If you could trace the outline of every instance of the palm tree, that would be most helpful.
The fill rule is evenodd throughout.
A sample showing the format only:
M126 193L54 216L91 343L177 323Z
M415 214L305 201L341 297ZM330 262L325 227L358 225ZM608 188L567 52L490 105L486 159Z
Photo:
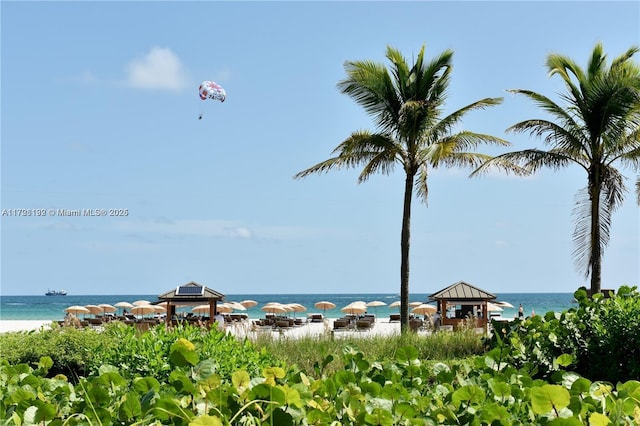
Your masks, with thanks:
M590 290L592 295L601 291L601 262L603 249L608 243L612 214L623 201L625 192L624 177L614 165L618 163L637 169L640 165L640 70L631 57L640 50L634 46L617 58L608 67L602 45L597 43L592 52L585 70L569 58L558 54L549 55L546 63L550 76L557 75L563 80L567 90L560 98L568 105L564 108L545 96L529 90L511 90L532 99L542 110L551 115L552 119L531 119L513 125L506 131L527 132L534 136L543 138L545 144L551 147L547 150L530 149L503 154L489 161L473 173L481 172L492 166L508 166L512 171L519 170L526 174L532 173L545 166L556 169L573 164L580 166L587 174L587 186L578 192L573 213L575 225L573 236L574 244L573 257L577 267L587 277L591 276Z
M441 166L464 166L477 167L491 156L469 151L484 143L510 145L505 141L493 136L464 131L453 132L454 126L458 125L465 114L471 111L499 104L503 98L485 98L460 109L442 118L442 110L450 80L453 51L446 50L429 62L425 61L423 45L414 63L411 67L398 50L388 46L386 56L390 63L390 71L382 64L369 61L349 61L345 63L347 77L338 83L338 88L362 106L373 118L378 128L375 132L363 130L355 131L333 151L334 156L295 175L296 180L315 173L323 173L335 169L363 167L357 182L364 182L375 173L390 174L398 163L406 174L405 180L401 239L401 265L400 270L401 294L401 329L407 331L409 314L409 256L411 205L414 187L420 200L426 203L428 191L427 180L429 167L434 168Z

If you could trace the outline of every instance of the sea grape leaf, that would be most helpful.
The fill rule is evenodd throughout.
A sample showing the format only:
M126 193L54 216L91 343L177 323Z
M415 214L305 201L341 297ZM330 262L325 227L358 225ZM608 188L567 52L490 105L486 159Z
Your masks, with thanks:
M232 382L235 387L241 392L249 386L250 382L250 377L247 372L243 370L238 370L240 371L235 371L232 375Z
M611 423L610 419L606 416L600 413L596 412L593 412L589 417L589 426L605 426Z
M558 385L549 385L548 384L538 387L531 388L531 402L534 413L539 414L544 414L549 413L553 408L557 411L568 406L570 402L570 395L566 388Z
M223 426L223 424L219 417L215 416L205 415L201 415L189 422L189 426Z
M178 340L171 345L169 359L177 366L195 366L198 362L198 354L193 343L188 340L183 338L179 338Z
M133 392L128 392L124 397L124 399L120 405L119 410L119 419L128 423L131 423L130 420L134 419L142 414L142 407L137 395Z
M452 396L452 401L454 405L458 407L464 402L469 405L480 403L484 401L486 397L484 391L479 386L471 385L465 385L455 391Z

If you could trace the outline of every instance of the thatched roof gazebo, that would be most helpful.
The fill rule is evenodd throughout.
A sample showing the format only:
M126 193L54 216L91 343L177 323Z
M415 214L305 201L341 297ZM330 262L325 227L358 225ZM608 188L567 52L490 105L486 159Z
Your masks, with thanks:
M474 319L477 325L483 327L486 333L489 315L488 314L487 303L492 300L496 300L496 296L488 292L463 281L459 281L437 292L430 295L429 300L437 301L438 309L441 314L442 325L454 328L467 320Z
M159 301L166 302L167 312L167 324L171 323L172 318L175 314L176 306L185 306L183 305L195 306L205 304L209 304L209 325L212 324L217 313L217 303L223 300L225 295L193 281L179 286L165 293L158 296Z

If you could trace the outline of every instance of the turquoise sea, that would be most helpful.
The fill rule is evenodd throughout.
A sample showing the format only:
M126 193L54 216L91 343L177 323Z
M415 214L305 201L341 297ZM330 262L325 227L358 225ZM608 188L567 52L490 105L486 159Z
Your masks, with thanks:
M306 307L307 311L295 315L300 316L311 313L324 313L326 317L339 317L343 315L339 309L354 301L361 300L366 302L383 301L387 306L372 307L368 310L380 318L388 317L392 313L398 313L398 308L390 308L388 305L400 298L397 293L377 294L365 293L367 294L244 294L226 295L224 301L240 301L250 299L259 302L256 306L244 311L252 319L262 318L265 314L260 308L268 302L291 303L300 303ZM112 305L120 301L133 302L138 300L157 301L157 295L70 295L64 296L0 296L0 320L61 320L64 316L64 309L69 306L107 303ZM576 306L572 293L498 293L496 301L507 301L515 308L505 308L501 315L506 318L513 318L517 313L518 306L522 303L526 316L530 315L533 311L540 316L549 311L559 312ZM335 304L337 308L324 312L314 307L315 302L329 301ZM428 302L428 294L412 293L410 301ZM190 308L183 308L187 313Z

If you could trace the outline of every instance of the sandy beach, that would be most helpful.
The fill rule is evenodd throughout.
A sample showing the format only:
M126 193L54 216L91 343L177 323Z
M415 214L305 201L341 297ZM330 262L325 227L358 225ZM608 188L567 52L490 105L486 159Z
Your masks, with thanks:
M276 330L268 328L253 327L250 322L244 322L232 323L225 326L226 331L239 337L248 337L257 336L260 334L268 334L282 338L295 338L317 336L324 334L330 334L333 328L333 322L336 318L329 318L322 322L309 322L302 325L280 330ZM400 333L400 322L390 322L385 317L377 320L372 328L363 331L355 330L342 330L334 332L334 336L338 337L343 336L354 336L391 335L395 333ZM0 333L24 331L41 330L50 326L53 321L49 320L0 320Z
M48 329L53 321L51 320L0 320L0 333L13 332L24 331L41 330L43 327Z

